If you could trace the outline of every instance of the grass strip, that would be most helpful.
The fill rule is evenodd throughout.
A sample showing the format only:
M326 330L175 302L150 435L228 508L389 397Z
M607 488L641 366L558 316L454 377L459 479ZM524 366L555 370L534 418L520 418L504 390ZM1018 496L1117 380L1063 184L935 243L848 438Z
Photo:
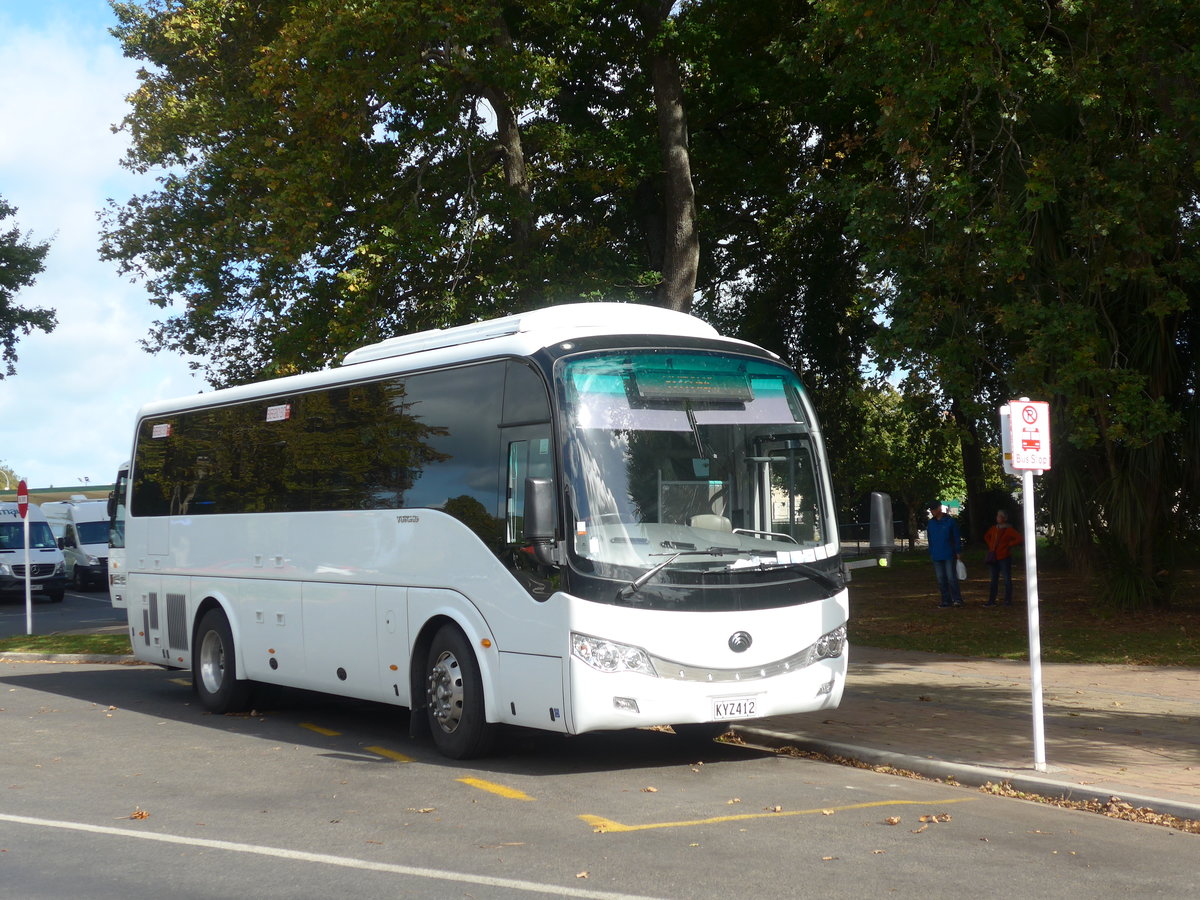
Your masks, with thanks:
M23 635L0 639L0 654L26 652L48 654L102 655L127 655L132 652L129 637L124 634L51 634L49 635Z

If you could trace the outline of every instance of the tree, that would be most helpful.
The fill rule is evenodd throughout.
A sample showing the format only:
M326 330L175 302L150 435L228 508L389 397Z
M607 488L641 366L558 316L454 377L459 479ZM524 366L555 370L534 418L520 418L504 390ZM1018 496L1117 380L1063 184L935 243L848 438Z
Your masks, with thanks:
M159 189L108 209L102 255L145 282L155 304L176 310L159 322L149 344L202 357L210 381L226 385L272 373L320 368L364 341L582 297L640 299L688 309L695 280L697 248L680 68L671 3L538 0L518 5L495 2L280 0L152 0L115 5L124 52L146 63L124 124L134 140L126 164L139 171L162 170Z
M49 243L35 243L28 234L23 234L15 224L6 231L0 229L0 343L3 347L3 358L6 374L10 376L16 373L16 346L20 334L27 335L35 329L48 333L56 327L57 321L54 312L48 309L22 307L15 302L16 295L22 289L34 285L37 276L44 270L44 261L49 249ZM0 197L0 223L16 214L16 209Z
M919 515L927 508L928 502L962 495L965 489L959 434L949 413L941 407L939 397L911 386L903 393L886 382L878 385L865 385L854 403L862 415L859 442L845 456L832 460L843 481L842 495L854 501L872 491L884 491L905 506L909 541L913 541L920 526Z
M886 301L887 330L878 346L885 360L924 377L947 397L963 435L968 495L978 481L972 456L994 428L996 401L1020 394L1049 398L1056 412L1054 468L1045 482L1053 526L1076 561L1104 565L1109 598L1128 605L1153 605L1169 598L1173 554L1186 534L1183 517L1196 511L1194 460L1200 450L1196 386L1200 168L1200 134L1194 113L1200 102L1200 16L1193 5L1161 0L1123 9L1093 0L1054 3L981 0L968 6L900 2L882 6L833 1L821 4L810 48L825 54L839 103L852 96L858 109L840 140L861 162L842 185L851 233L869 249L869 268Z

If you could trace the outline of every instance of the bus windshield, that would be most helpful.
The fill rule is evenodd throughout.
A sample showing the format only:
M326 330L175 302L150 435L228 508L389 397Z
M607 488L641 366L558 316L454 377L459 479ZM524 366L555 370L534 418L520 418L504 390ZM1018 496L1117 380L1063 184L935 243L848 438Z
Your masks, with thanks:
M572 518L570 546L573 562L581 571L604 578L635 581L654 568L654 577L613 601L636 603L641 592L662 596L671 584L730 585L741 570L775 570L795 582L797 569L832 571L829 560L836 555L836 538L817 427L797 377L789 369L765 360L694 351L648 350L581 357L565 361L561 381L565 396L566 466ZM825 577L817 592L827 597L833 583Z

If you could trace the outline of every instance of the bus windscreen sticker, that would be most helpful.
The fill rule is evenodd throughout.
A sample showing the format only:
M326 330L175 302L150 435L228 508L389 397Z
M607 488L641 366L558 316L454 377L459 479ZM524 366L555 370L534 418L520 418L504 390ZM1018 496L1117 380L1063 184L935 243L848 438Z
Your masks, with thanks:
M172 435L172 427L170 423L161 423L153 426L152 431L152 438L156 439L166 438Z
M290 418L291 410L290 404L282 404L267 407L266 414L266 422L276 422L286 420Z

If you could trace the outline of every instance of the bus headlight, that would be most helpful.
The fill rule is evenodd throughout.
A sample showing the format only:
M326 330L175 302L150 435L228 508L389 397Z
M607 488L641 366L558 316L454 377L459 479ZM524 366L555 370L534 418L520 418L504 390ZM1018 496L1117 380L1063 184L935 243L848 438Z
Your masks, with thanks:
M571 654L599 672L632 672L657 677L648 655L642 648L577 633L571 633Z
M54 571L54 575L57 576L61 575L65 576L66 572L65 562L58 562L55 567Z
M815 645L817 659L826 659L840 657L844 651L847 637L846 627L843 625L821 636Z
M9 565L0 563L0 576L11 577L13 573Z

